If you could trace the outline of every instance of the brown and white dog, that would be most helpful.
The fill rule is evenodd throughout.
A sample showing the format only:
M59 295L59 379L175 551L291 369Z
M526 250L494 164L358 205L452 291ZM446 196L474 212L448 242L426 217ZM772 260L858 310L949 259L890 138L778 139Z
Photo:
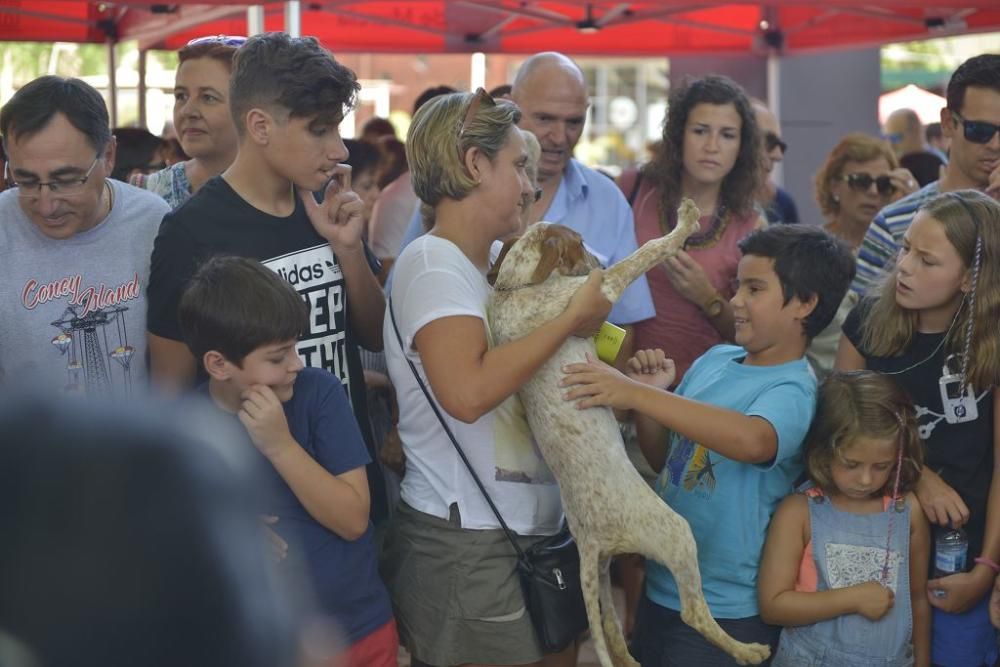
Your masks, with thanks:
M594 341L571 336L519 392L531 429L543 456L559 484L565 515L580 552L582 588L595 647L602 666L638 666L628 653L612 599L608 564L613 555L637 552L670 568L680 588L683 620L741 664L758 664L769 656L768 646L737 642L715 622L703 597L694 540L687 522L677 514L644 482L628 459L612 409L604 407L580 411L564 398L559 384L565 364L585 361L587 353L596 358ZM488 312L495 344L518 339L558 315L597 262L585 249L580 236L566 227L540 222L532 226L500 256ZM669 235L646 243L634 253L605 271L601 290L613 304L632 281L679 250L698 226L699 211L690 200L684 200L678 210L678 225Z

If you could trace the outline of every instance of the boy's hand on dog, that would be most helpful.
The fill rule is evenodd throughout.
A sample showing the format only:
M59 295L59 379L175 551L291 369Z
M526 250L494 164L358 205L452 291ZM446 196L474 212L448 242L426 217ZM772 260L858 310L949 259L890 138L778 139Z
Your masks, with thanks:
M603 280L603 270L595 269L590 272L587 279L574 293L566 309L566 313L572 318L573 326L573 335L581 337L590 337L597 333L611 309L612 304L604 295L601 289Z
M676 377L676 368L673 360L666 358L665 354L661 349L639 350L635 355L626 362L626 375L631 379L641 383L663 389L667 389L674 381Z
M318 204L312 193L300 190L298 192L310 220L317 233L331 244L337 252L355 252L361 250L364 227L363 211L364 203L359 196L351 190L351 169L349 165L339 164L334 170L334 176L327 185L322 204Z
M870 621L877 621L887 614L894 604L894 594L892 590L880 583L871 581L853 586L856 592L857 602L855 611Z
M560 386L569 388L563 395L564 400L575 401L578 410L598 406L606 406L622 410L634 408L634 393L642 385L631 379L613 367L597 360L588 354L586 363L575 363L564 366L563 370L566 374L560 382Z
M254 444L268 459L272 459L293 443L281 402L270 387L263 385L253 385L241 394L242 404L238 416Z

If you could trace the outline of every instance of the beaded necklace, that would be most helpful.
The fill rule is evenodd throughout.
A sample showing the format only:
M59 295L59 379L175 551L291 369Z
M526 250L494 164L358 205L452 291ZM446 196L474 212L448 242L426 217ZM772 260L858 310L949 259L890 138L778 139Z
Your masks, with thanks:
M685 243L685 249L699 249L712 247L722 235L731 217L724 206L718 205L708 225L701 231L689 236ZM660 211L660 225L663 235L669 234L676 225L676 214L669 216Z

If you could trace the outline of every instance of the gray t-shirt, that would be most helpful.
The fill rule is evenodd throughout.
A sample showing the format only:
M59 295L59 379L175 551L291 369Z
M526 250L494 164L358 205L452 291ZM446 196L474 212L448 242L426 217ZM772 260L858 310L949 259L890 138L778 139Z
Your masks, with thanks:
M153 242L161 221L170 208L159 196L121 182L109 179L114 195L111 214L94 228L63 240L51 239L40 232L21 209L15 189L0 193L0 383L11 385L40 385L45 391L121 395L144 390L147 382L145 325L146 321L146 292Z

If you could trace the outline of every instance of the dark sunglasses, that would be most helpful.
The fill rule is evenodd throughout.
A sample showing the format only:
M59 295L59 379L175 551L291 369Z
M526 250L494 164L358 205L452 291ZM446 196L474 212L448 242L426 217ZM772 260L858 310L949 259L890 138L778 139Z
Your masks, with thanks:
M860 192L868 191L873 183L876 185L877 192L883 196L889 196L895 191L895 187L888 175L874 177L867 173L860 172L844 175L842 179L847 182L848 186L853 190Z
M764 139L767 152L771 152L776 148L780 148L783 155L787 150L788 146L786 142L785 142L773 132L766 132Z
M965 119L956 111L952 110L952 115L956 117L958 121L962 123L964 137L967 141L978 144L985 144L990 142L995 134L1000 132L1000 125L986 122Z
M236 47L240 47L246 42L247 38L243 36L216 35L194 38L188 42L187 46L210 43L217 43L224 46Z

